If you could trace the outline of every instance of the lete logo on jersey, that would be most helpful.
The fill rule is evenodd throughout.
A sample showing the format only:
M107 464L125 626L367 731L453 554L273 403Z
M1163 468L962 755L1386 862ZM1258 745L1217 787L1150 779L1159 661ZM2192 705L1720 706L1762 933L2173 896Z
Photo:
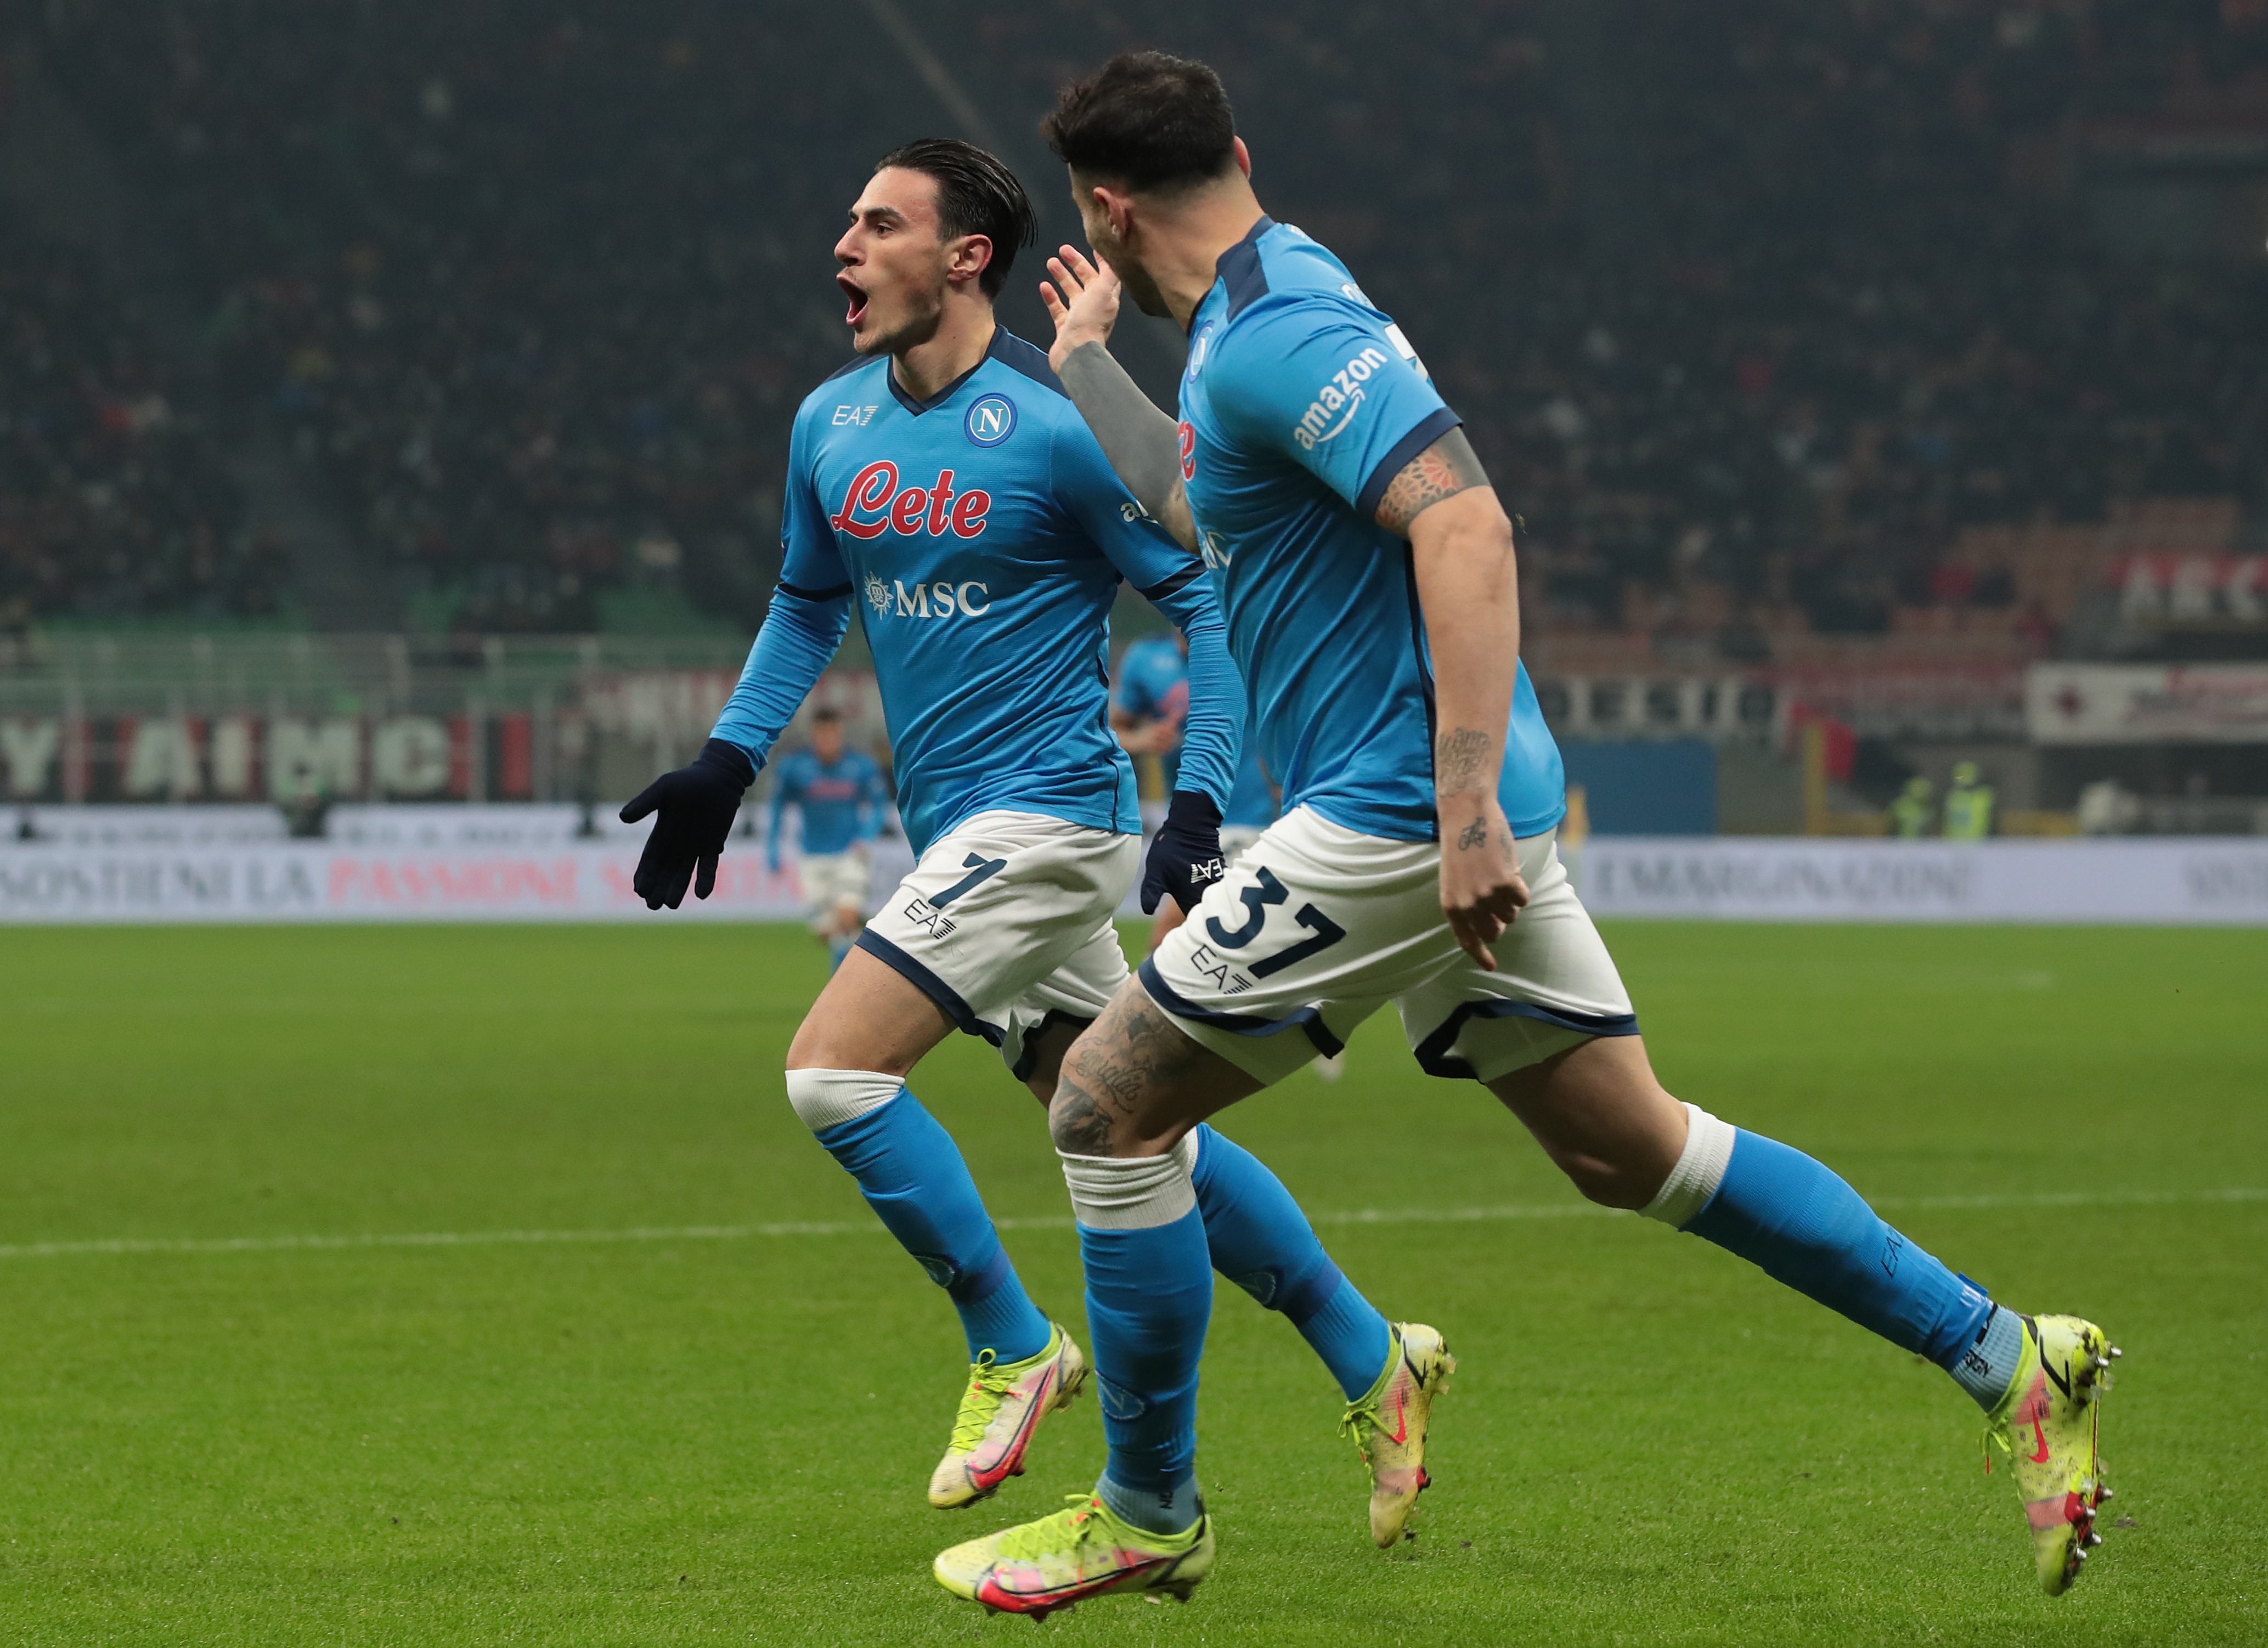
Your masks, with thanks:
M872 540L888 529L904 536L943 536L947 531L964 539L981 535L991 501L988 492L975 488L956 496L953 485L954 471L942 468L931 486L899 485L899 470L894 462L880 460L867 465L850 481L840 509L828 518L831 527L862 540Z

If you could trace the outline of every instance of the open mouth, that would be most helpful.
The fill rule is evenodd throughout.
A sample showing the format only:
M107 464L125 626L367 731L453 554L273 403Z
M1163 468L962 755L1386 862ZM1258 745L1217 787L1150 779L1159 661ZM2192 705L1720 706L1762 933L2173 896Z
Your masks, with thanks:
M846 273L837 275L837 283L849 302L845 318L846 324L855 327L865 315L868 302L866 292Z

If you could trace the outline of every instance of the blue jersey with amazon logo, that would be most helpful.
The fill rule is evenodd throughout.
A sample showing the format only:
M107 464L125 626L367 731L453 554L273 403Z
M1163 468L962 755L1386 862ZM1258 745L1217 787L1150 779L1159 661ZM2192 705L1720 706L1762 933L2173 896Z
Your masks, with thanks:
M783 576L742 676L713 733L744 748L759 765L835 651L855 610L870 644L892 747L901 815L917 855L963 819L991 808L1037 813L1098 828L1135 833L1141 826L1130 762L1108 726L1108 614L1123 577L1189 636L1193 688L1182 783L1227 801L1245 707L1204 564L1172 541L1122 486L1038 349L1001 331L970 372L925 401L900 386L887 357L853 361L805 400L795 417L783 508Z
M1409 544L1374 523L1378 504L1398 470L1461 421L1446 406L1396 326L1372 305L1336 257L1297 229L1263 218L1219 261L1217 282L1192 316L1189 360L1180 390L1185 490L1227 622L1230 649L1244 677L1266 769L1279 779L1285 809L1304 805L1349 829L1394 839L1428 840L1437 834L1432 772L1433 685ZM1515 835L1549 830L1565 810L1562 764L1523 666L1517 674L1498 796Z

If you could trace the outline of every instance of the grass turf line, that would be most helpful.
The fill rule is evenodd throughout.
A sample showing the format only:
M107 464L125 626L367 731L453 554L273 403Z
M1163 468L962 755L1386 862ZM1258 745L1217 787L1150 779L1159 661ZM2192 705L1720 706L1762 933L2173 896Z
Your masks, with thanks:
M1335 1389L1286 1326L1224 1289L1207 1353L1203 1467L1224 1560L1188 1609L1097 1601L1045 1628L1093 1642L1900 1641L2250 1641L2268 1631L2243 1507L2268 1490L2262 1443L2231 1399L2263 1386L2262 1202L2174 1199L2257 1184L2268 1152L2255 1027L2268 934L2203 932L1693 927L1620 923L1609 931L1666 1082L1720 1114L1808 1148L1889 1205L1908 1233L2022 1307L2088 1309L2129 1349L2104 1431L2124 1515L2073 1597L2039 1599L2008 1482L1983 1477L1974 1410L1944 1379L1701 1243L1624 1218L1332 1223L1333 1254L1388 1311L1441 1324L1465 1363L1441 1414L1421 1541L1388 1556L1369 1550ZM1021 1641L1027 1627L946 1599L925 1571L943 1543L1049 1509L1101 1462L1094 1404L1050 1423L1028 1476L958 1517L921 1504L961 1372L946 1303L888 1242L791 1235L762 1241L700 1240L86 1254L0 1265L0 1643L563 1643ZM871 1216L786 1109L775 1071L824 963L799 930L668 927L624 929L14 931L0 946L0 1245L806 1224L850 1229ZM1345 1082L1297 1078L1226 1120L1320 1211L1576 1207L1572 1195L1479 1089L1418 1077L1388 1014L1358 1037ZM978 1044L956 1037L913 1083L961 1139L1037 1296L1078 1325L1077 1260L1038 1110ZM2117 1194L2099 1214L2043 1198Z

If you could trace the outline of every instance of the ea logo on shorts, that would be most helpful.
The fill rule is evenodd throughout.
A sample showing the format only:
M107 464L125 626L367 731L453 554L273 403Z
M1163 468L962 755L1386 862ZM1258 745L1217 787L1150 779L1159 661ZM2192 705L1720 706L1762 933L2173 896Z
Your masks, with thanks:
M1009 438L1017 424L1017 412L1013 403L1003 395L989 394L980 398L970 406L965 423L965 432L972 444L983 448L997 446Z

